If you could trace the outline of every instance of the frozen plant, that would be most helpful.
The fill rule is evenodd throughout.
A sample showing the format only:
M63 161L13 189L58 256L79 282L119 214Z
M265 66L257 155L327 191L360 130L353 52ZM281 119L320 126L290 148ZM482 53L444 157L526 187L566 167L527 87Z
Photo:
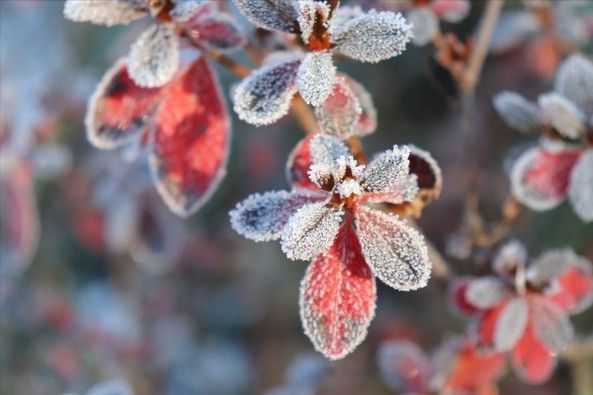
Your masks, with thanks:
M372 206L381 203L399 204L412 201L419 192L418 176L410 171L411 148L399 146L380 154L366 166L358 164L341 141L334 137L320 134L312 138L305 147L310 158L306 180L296 179L292 191L275 191L252 195L239 204L230 214L232 226L239 234L256 241L279 240L283 251L292 260L312 260L302 282L300 294L301 317L304 329L318 351L333 359L339 359L352 351L364 338L374 313L376 294L375 277L397 290L409 291L425 287L430 276L431 267L425 243L421 234L397 216L377 210Z
M550 378L555 367L558 354L574 336L569 316L583 311L593 304L593 278L591 262L568 249L546 251L527 265L527 254L522 244L512 241L501 247L491 264L494 275L460 280L454 287L452 294L454 303L460 311L477 317L474 336L480 348L510 353L512 364L517 375L525 381L531 383L541 383Z
M431 355L425 354L416 344L403 340L389 340L382 343L379 348L377 356L379 371L384 382L395 391L419 395L442 394L485 394L496 393L496 382L502 375L504 371L504 358L502 354L494 352L482 352L476 348L470 339L459 337L445 340Z
M332 2L304 0L293 2L285 0L274 2L263 0L235 0L236 4L247 18L258 27L271 30L298 35L306 52L291 52L282 56L273 56L269 61L246 78L238 85L233 94L234 108L240 119L255 125L265 125L275 122L288 112L292 98L298 92L307 103L319 108L331 95L337 82L345 89L353 89L338 79L338 74L333 62L334 55L339 54L362 62L377 62L394 57L402 53L411 37L411 27L400 14L389 12L363 11L358 7L337 7L338 2ZM354 90L350 95L358 95Z
M495 108L509 126L522 132L541 134L540 144L525 151L513 164L510 176L513 195L522 203L533 210L544 211L557 207L567 196L576 214L585 222L593 221L593 63L582 55L573 55L564 61L557 72L554 91L539 96L537 103L532 103L517 93L505 91L497 95L494 100Z
M144 31L132 46L128 59L130 76L139 87L152 88L162 86L172 80L179 67L180 59L180 48L188 43L182 42L181 38L197 41L205 47L220 50L233 50L241 47L245 40L240 30L232 18L227 14L219 12L215 2L202 2L195 0L67 0L64 9L64 17L77 22L88 22L109 26L120 24L127 24L135 20L149 16L153 18L154 23Z

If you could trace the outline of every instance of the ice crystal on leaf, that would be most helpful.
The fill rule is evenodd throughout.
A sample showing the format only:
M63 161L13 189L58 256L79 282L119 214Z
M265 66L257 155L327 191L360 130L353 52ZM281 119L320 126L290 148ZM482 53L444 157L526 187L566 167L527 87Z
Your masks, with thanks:
M159 87L169 82L174 76L179 67L179 58L180 36L184 34L207 47L222 50L236 49L244 44L245 40L238 26L228 14L220 13L213 2L199 2L195 0L172 2L170 9L165 6L166 2L135 0L67 0L64 7L64 14L66 18L79 22L89 22L107 25L123 24L142 17L152 16L154 23L138 39L132 46L129 57L130 75L137 85L144 87Z
M328 96L332 92L336 76L336 69L332 61L332 55L328 52L314 52L306 55L298 69L296 82L301 95L306 102L314 106L319 106Z
M260 126L273 123L288 113L293 95L297 92L296 74L301 60L292 60L270 63L254 72L237 86L233 94L234 109L240 119L252 124Z
M132 46L129 55L128 66L130 75L135 82L140 86L149 88L158 87L163 85L170 81L177 70L179 62L179 54L178 41L175 33L172 27L160 25L153 25L144 32Z
M365 62L378 62L399 55L405 50L407 42L412 38L411 27L400 14L396 14L389 12L371 12L348 21L345 26L340 29L340 33L336 40L338 51L354 59Z
M593 113L593 64L586 58L581 55L572 55L558 69L554 92L540 95L537 106L530 103L517 94L505 92L496 97L494 104L496 108L508 124L523 131L539 129L545 134L539 146L527 150L516 159L511 169L510 176L513 195L523 204L537 211L549 210L557 206L568 196L577 215L584 221L593 221L593 183L585 182L591 172L590 159L592 148L587 136L593 126L589 123Z
M402 53L411 36L410 27L401 15L390 12L372 12L365 13L356 7L357 12L340 12L340 8L334 9L332 3L311 1L289 2L279 1L275 2L263 1L250 2L238 0L237 4L243 13L258 26L280 31L299 34L308 53L300 55L299 60L286 61L287 66L281 66L282 62L274 62L275 68L269 62L243 80L234 96L235 110L241 119L256 125L264 125L276 121L288 112L291 98L298 90L306 102L316 107L323 105L335 90L336 76L336 69L333 63L333 53L339 53L361 61L376 62L396 56ZM370 133L373 128L374 108L359 86L354 86L355 92L350 93L359 97L360 103L352 105L352 119L359 113L365 119L358 118L361 134ZM331 104L327 104L325 111L325 122L331 122L332 115ZM355 121L351 120L345 126L349 129L354 129ZM364 108L366 114L362 114L359 106ZM292 85L296 80L296 88Z
M316 115L320 124L321 130L326 133L334 135L341 138L345 138L352 135L359 136L364 136L371 133L375 130L377 122L377 114L371 96L362 85L352 79L344 74L338 73L332 91L323 102L315 110Z
M281 238L282 251L286 254L289 259L298 260L307 260L328 249L338 231L343 213L331 207L329 207L323 202L318 203L308 204L303 206L295 213L290 218L284 228Z
M196 211L214 191L223 175L228 153L230 122L222 94L215 74L205 58L201 57L179 70L171 82L157 89L141 88L129 77L127 63L122 60L108 72L91 99L87 113L86 123L89 140L100 148L113 148L119 146L138 143L150 150L149 161L156 186L168 206L178 215L187 216Z
M523 249L516 241L502 247L493 261L493 269L501 275L496 285L496 279L490 277L465 280L454 294L454 303L463 311L477 317L478 321L475 330L475 335L481 347L510 353L514 369L524 381L535 383L546 381L551 375L556 362L556 356L573 336L573 329L568 317L589 307L593 302L593 278L591 262L569 250L554 250L546 252L527 265ZM476 286L482 291L476 293Z
M282 227L281 243L282 249L290 259L312 259L301 289L301 315L306 333L320 352L332 359L341 358L353 350L365 336L374 310L375 292L373 275L397 290L413 290L425 286L430 275L431 266L423 237L401 219L365 205L369 203L401 202L415 198L413 192L418 190L415 174L410 176L409 147L397 147L380 155L366 167L357 164L345 145L338 138L328 135L318 134L299 143L290 157L287 172L294 189L290 192L281 191L251 196L237 206L230 214L232 225L239 233L256 240L268 240L277 238ZM307 201L299 198L306 191L314 196L314 200ZM284 205L290 198L286 210L282 212Z
M89 22L102 25L111 26L119 24L125 24L145 16L146 11L141 1L133 0L114 0L110 1L100 0L67 0L64 7L64 15L66 18L76 22Z

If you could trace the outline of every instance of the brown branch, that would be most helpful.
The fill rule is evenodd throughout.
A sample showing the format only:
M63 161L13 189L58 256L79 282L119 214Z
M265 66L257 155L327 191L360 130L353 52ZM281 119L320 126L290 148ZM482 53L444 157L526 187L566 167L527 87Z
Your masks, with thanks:
M482 19L476 42L466 68L462 76L462 80L459 81L461 90L466 93L474 90L480 75L487 54L490 41L493 31L501 11L504 4L504 0L489 0L487 4L483 19Z

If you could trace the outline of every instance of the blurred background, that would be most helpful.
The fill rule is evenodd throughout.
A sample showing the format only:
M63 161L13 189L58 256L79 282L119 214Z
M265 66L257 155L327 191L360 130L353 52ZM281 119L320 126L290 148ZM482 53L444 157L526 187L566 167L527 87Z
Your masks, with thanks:
M447 284L435 277L425 289L412 293L396 292L379 283L377 312L366 341L344 360L329 363L316 354L301 328L298 309L298 288L307 263L287 261L277 243L253 243L233 233L226 213L250 193L285 188L284 164L290 150L304 134L289 116L269 127L255 128L233 117L232 150L226 178L210 202L186 221L176 217L164 206L151 184L144 165L131 161L131 153L96 150L87 142L83 123L87 100L104 73L128 48L145 26L142 21L123 27L108 28L66 21L62 16L63 2L50 0L1 0L0 5L0 161L2 172L2 239L0 259L0 387L2 394L81 394L97 383L120 379L132 385L135 394L261 394L276 388L278 394L387 394L391 392L377 374L376 346L387 338L410 339L429 351L452 334L463 333L466 322L451 312L446 301ZM362 142L368 155L396 144L412 143L431 152L444 170L443 196L426 208L418 225L441 253L464 248L457 233L463 214L464 185L472 157L477 161L481 211L487 221L496 221L509 188L505 164L535 139L507 128L493 110L492 96L505 89L517 91L531 99L551 88L554 71L563 56L527 14L523 2L508 1L477 89L468 138L460 121L461 103L449 75L434 59L432 46L409 46L402 56L378 64L340 63L337 67L363 84L372 95L378 112L378 130ZM525 242L532 256L552 247L570 247L593 260L593 226L582 223L566 203L546 213L525 212L509 235ZM575 12L558 7L557 27L577 48L592 54L593 10ZM561 363L552 381L540 386L526 386L508 373L501 382L500 394L566 394L571 390L570 370ZM462 38L472 35L486 2L473 1L470 15L459 24L442 26ZM458 273L474 274L493 252L484 249L465 259L447 258ZM592 332L593 310L573 318L578 332ZM237 79L226 70L216 67L226 95ZM377 3L377 7L391 7L389 0ZM252 28L240 17L246 31ZM236 59L249 63L240 53Z

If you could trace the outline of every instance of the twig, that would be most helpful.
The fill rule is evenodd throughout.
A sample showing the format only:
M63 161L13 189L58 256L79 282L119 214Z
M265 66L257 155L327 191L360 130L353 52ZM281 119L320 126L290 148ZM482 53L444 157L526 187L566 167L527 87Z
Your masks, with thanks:
M487 2L486 10L481 25L476 42L466 68L463 74L462 79L459 83L463 92L470 92L474 90L482 69L488 49L490 40L495 26L501 11L504 4L504 0L491 0Z
M571 367L573 382L573 395L593 395L593 336L590 336L580 341L574 342L567 347L561 355L562 359L566 361Z

